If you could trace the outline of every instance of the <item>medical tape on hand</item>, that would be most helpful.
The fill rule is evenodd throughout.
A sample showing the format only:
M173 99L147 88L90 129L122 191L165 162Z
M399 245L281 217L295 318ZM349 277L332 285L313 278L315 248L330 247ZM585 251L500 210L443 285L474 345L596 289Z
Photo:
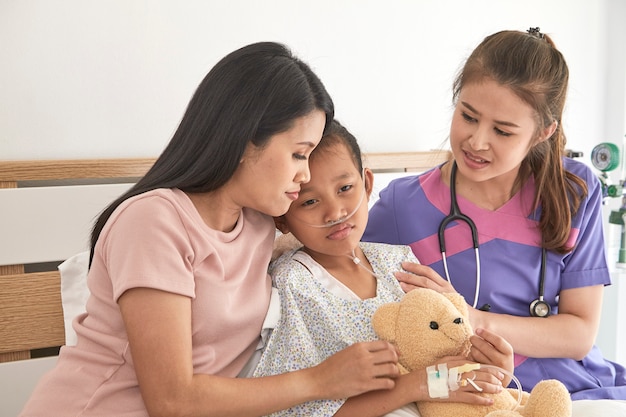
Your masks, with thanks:
M448 384L450 391L455 391L459 389L460 388L459 383L461 378L458 369L460 367L450 368L449 373L448 380Z
M448 378L448 385L451 391L456 391L462 386L466 386L468 382L475 388L479 391L483 391L475 384L472 379L462 380L462 374L467 372L471 372L475 370L480 369L480 364L476 363L469 363L467 364L449 369Z
M435 366L430 366L426 368L427 374L427 381L430 398L449 398L448 377L448 370L446 364L438 364L438 370L435 369Z

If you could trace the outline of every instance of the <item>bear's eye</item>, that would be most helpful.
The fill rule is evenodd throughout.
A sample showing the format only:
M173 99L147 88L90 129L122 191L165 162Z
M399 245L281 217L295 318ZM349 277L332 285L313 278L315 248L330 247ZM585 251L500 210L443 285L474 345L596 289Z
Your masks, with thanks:
M430 328L434 330L437 330L439 327L438 323L435 321L431 321L430 324Z
M463 323L463 319L461 318L456 318L453 322L456 324L461 324Z

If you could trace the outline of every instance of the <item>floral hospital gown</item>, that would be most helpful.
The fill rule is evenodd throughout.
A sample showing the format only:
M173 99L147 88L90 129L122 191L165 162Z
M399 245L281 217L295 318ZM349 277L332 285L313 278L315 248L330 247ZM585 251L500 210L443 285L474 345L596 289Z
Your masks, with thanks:
M270 273L280 295L281 317L268 342L254 374L256 377L278 374L315 366L333 354L357 342L376 340L376 336L371 325L371 318L376 309L384 303L400 301L404 293L392 272L400 270L402 261L418 262L409 247L374 243L361 243L361 248L372 266L377 279L377 293L374 298L361 299L335 278L303 251L297 250L284 254L270 266ZM344 404L345 400L321 400L304 403L287 410L273 414L273 416L332 416ZM393 415L418 416L412 403Z

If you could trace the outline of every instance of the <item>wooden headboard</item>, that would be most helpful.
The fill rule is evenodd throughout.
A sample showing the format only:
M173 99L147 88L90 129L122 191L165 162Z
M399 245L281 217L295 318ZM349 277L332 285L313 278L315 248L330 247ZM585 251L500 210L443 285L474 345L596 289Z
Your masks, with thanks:
M0 161L0 233L2 244L0 256L0 362L28 359L39 356L54 356L65 342L64 326L58 266L62 261L77 253L88 249L89 235L93 221L102 209L148 170L155 160L152 158L135 159L45 160L35 161ZM449 151L430 151L432 152L376 153L365 155L365 164L376 172L423 171L449 159Z

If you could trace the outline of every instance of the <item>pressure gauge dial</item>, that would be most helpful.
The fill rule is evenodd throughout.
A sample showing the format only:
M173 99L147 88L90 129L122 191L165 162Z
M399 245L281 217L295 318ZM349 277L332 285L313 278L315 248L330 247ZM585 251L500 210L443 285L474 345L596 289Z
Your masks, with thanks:
M594 147L591 154L591 161L594 167L603 172L611 171L615 169L619 166L619 149L616 144L605 142L607 143L602 143Z

